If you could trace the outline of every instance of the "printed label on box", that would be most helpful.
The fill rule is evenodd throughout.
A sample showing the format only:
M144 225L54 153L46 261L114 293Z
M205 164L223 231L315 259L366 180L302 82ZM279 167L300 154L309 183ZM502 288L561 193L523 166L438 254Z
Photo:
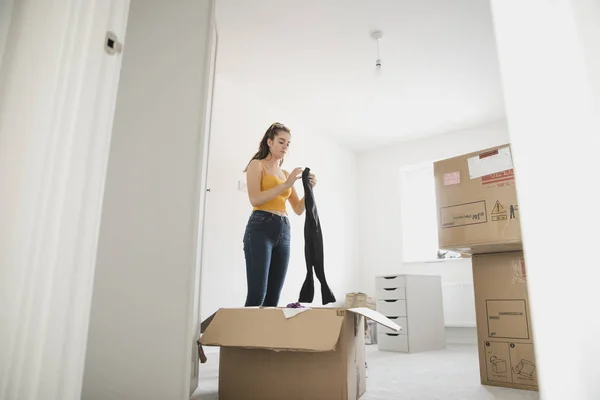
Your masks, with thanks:
M513 381L511 368L510 367L510 355L508 343L500 342L491 342L486 342L484 351L487 367L487 380L494 382L501 382L510 383Z
M511 363L511 369L513 373L513 383L516 383L526 385L537 385L536 367L535 363L534 346L533 344L525 343L509 343Z
M502 171L491 174L485 175L481 177L481 184L489 188L504 186L507 186L513 184L515 179L514 173L514 169L510 169Z
M455 172L445 173L443 178L445 187L446 186L460 184L460 173L461 172L457 171Z
M513 164L509 146L497 149L472 157L467 160L469 171L470 179L474 179L504 171L513 169Z
M524 299L509 299L507 300L486 300L486 305L488 329L488 337L492 338L521 339L530 339L527 317L526 303Z
M440 223L442 228L448 228L479 224L488 222L487 217L486 202L482 200L475 202L467 203L444 207L440 208Z
M533 344L524 343L485 341L484 346L484 352L486 363L486 373L488 381L495 382L513 383L533 386L537 386L537 378L535 360L533 349Z

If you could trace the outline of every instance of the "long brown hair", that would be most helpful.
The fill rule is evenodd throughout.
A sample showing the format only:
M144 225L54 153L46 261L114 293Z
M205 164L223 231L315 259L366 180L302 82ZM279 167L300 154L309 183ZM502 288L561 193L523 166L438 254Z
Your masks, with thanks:
M268 139L274 140L277 135L280 131L291 133L289 128L279 122L274 123L268 128L259 144L259 148L256 154L251 158L243 172L246 172L250 163L253 160L262 160L267 158L270 154L270 150L268 144ZM283 158L280 162L283 163Z

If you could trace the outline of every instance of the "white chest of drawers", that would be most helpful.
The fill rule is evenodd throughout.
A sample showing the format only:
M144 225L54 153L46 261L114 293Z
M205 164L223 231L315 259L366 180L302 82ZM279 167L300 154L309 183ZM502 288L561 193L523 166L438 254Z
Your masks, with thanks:
M377 333L377 341L379 350L405 352L410 353L442 349L445 347L445 330L443 310L441 276L425 275L402 274L376 277L376 297L377 311L394 321L404 329L399 333L380 326Z

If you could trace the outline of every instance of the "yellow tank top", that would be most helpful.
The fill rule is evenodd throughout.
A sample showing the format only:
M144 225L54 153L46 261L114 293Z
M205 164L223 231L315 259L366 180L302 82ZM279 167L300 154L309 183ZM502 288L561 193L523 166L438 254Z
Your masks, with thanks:
M287 213L286 206L286 202L291 195L292 189L290 188L285 190L267 202L253 208L254 210L273 211L279 211L283 213ZM261 191L265 191L275 187L285 182L286 181L276 176L267 174L267 172L262 162L260 162L263 169L263 175L261 179ZM284 172L287 178L287 173Z

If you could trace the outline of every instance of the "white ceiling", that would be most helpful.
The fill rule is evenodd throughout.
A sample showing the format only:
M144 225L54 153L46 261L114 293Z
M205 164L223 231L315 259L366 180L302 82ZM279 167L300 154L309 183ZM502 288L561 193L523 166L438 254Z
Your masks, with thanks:
M307 126L319 133L327 133L355 150L467 128L505 117L489 0L217 0L217 21L219 36L218 73L247 90L293 114ZM379 45L383 67L380 75L375 72L376 42L369 37L373 29L382 29L384 36Z

